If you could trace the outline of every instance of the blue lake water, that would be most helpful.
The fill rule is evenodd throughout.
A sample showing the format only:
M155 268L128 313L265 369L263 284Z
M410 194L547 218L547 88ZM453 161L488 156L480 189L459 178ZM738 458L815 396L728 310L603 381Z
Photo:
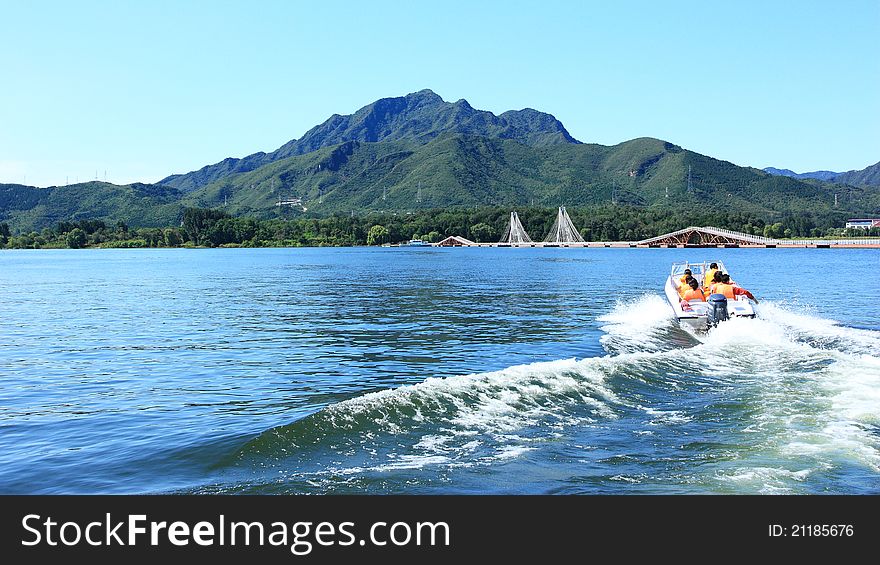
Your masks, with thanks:
M83 250L0 251L0 493L41 493L880 493L880 252L872 250L756 249L350 249ZM733 320L705 335L679 329L661 292L671 261L722 259L737 281L761 299L758 320Z

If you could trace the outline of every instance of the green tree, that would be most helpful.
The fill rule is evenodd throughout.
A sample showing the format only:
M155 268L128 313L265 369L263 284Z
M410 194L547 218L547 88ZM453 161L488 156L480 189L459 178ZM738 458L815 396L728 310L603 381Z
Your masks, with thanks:
M184 211L183 218L183 229L186 234L188 239L198 245L204 245L208 243L208 233L219 220L229 218L229 215L222 211L218 210L195 208L188 208Z
M784 233L784 227L782 223L778 222L771 225L765 225L763 232L764 237L775 238L779 238L783 237Z
M164 234L162 230L158 228L141 228L136 230L137 237L143 239L147 247L160 247L164 242Z
M11 236L11 232L8 223L0 223L0 246L5 246L8 242Z
M183 243L183 239L178 229L172 228L166 228L163 233L165 245L169 247L175 247L179 246Z
M66 234L66 238L67 246L72 249L82 248L86 245L87 239L85 231L79 228L75 228Z
M214 247L230 243L236 243L236 230L237 220L232 218L224 218L215 222L208 227L205 234L203 243L209 243Z
M477 242L489 242L494 238L495 232L492 227L486 223L482 222L471 226L470 231L471 237Z
M389 233L388 229L384 226L380 225L373 225L370 229L367 236L367 245L374 245L378 244L383 243L387 240Z

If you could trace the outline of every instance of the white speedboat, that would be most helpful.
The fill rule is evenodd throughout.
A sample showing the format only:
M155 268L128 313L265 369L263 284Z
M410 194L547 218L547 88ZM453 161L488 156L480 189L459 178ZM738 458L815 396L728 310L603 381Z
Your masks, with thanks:
M698 262L700 263L680 262L673 263L670 274L665 285L665 294L679 322L687 325L696 330L705 330L730 317L745 317L754 318L756 314L753 303L745 296L736 296L733 300L717 294L713 295L706 294L706 302L695 300L683 302L679 293L680 281L684 274L685 269L690 269L693 276L702 285L706 273L712 263L716 263L720 272L729 273L721 261Z

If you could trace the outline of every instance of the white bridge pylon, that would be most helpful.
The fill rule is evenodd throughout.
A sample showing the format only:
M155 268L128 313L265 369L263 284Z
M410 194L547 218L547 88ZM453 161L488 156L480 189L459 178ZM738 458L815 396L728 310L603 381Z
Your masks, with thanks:
M585 241L574 225L564 206L560 206L558 212L557 217L548 234L545 238L543 242L562 243L573 243Z
M532 240L523 227L516 211L511 212L510 221L499 243L519 244L522 243L531 243Z

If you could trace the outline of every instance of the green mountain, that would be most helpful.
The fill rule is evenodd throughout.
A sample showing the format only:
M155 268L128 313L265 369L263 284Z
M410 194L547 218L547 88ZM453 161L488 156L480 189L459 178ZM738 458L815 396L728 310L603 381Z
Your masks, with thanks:
M51 226L60 221L73 221L83 219L98 219L114 223L120 220L135 226L154 227L175 225L179 223L182 210L181 202L182 192L167 186L136 183L122 186L98 181L63 186L42 188L13 184L0 184L0 222L7 222L17 230L25 232Z
M486 137L516 140L531 146L540 146L567 143L578 143L554 116L531 109L505 112L498 116L490 112L473 109L464 98L454 103L447 102L430 90L423 90L401 97L380 99L350 115L333 115L323 123L311 129L300 140L292 140L271 153L259 152L240 159L228 158L220 162L189 173L170 176L159 182L188 192L232 174L251 171L272 162L350 141L371 142L407 140L417 143L426 143L445 133L460 133Z
M671 212L718 211L747 214L770 221L788 214L825 214L862 216L880 214L880 186L876 185L879 164L859 172L844 184L779 176L708 157L659 139L641 138L610 146L581 143L573 139L554 116L528 109L496 115L472 108L464 99L450 104L429 90L400 97L379 100L348 116L335 116L272 153L227 160L192 173L169 177L159 184L115 185L98 181L44 189L12 184L0 185L0 219L17 232L39 230L62 221L97 219L143 227L178 225L184 207L221 208L230 214L269 218L376 212L404 213L420 210L483 206L518 207L592 206L613 203Z
M354 141L283 159L248 172L235 174L212 183L183 197L186 204L201 207L225 206L230 213L272 218L284 209L320 214L355 211L410 210L461 206L590 205L610 202L664 208L706 207L765 215L803 211L831 211L837 193L839 210L868 212L880 208L880 191L777 176L698 154L658 139L640 138L613 146L586 144L527 145L513 140L446 133L424 144L408 141L370 143ZM299 202L294 206L276 206L282 200Z
M843 183L855 186L867 186L880 187L880 162L879 162L864 169L845 172L835 177L834 182Z

